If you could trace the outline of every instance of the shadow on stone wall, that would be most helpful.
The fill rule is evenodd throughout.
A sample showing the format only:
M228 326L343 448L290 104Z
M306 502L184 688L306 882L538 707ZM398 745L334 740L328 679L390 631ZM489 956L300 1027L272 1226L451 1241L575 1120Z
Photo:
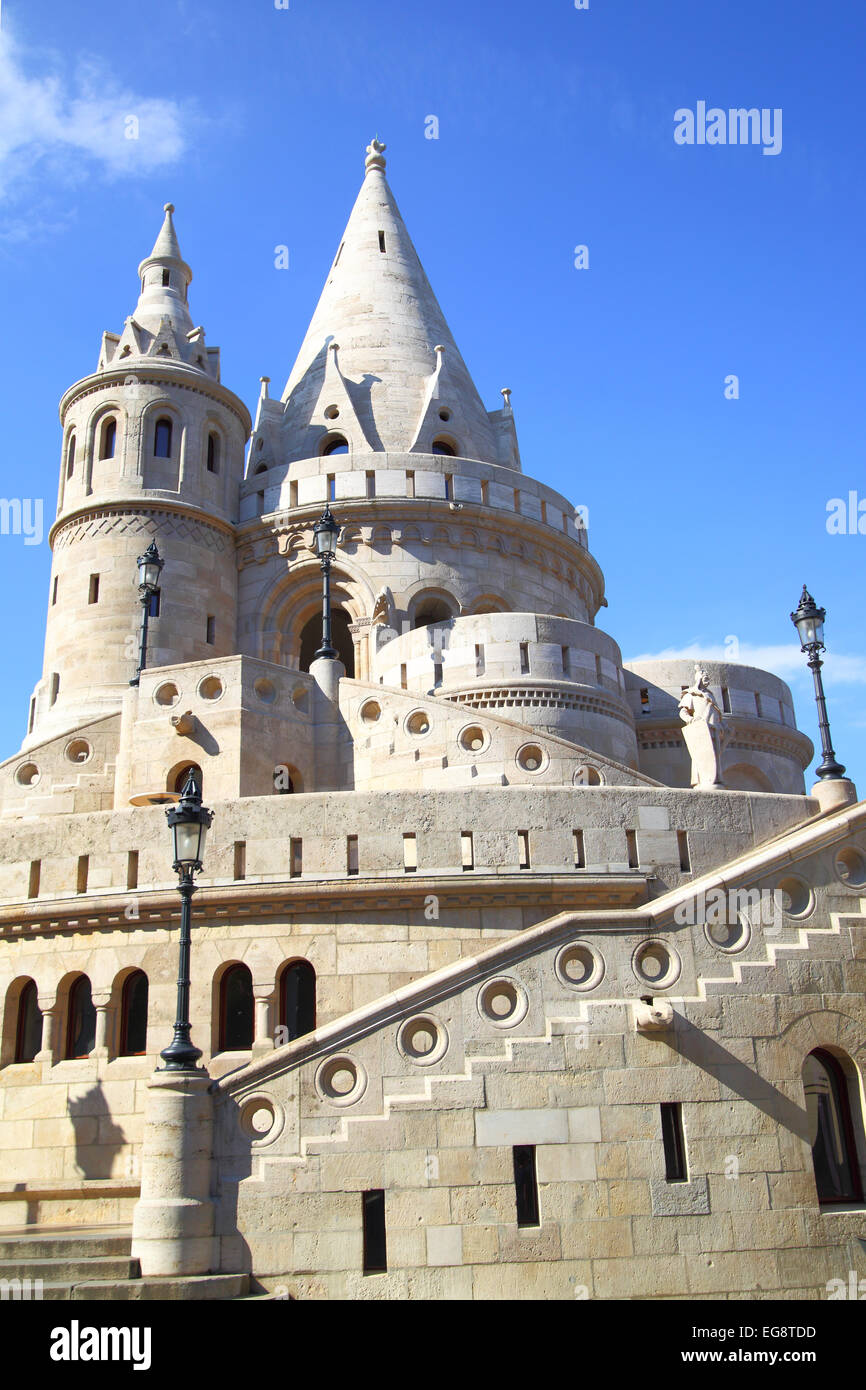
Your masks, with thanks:
M68 1110L75 1132L75 1168L84 1179L103 1179L111 1177L116 1158L126 1143L126 1137L122 1128L114 1123L101 1086L97 1084L77 1098L69 1097Z

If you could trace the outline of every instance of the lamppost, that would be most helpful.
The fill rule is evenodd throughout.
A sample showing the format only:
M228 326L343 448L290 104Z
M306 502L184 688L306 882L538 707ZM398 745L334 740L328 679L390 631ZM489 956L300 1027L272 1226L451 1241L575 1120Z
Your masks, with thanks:
M152 540L145 553L137 558L139 577L139 592L142 609L140 636L139 664L136 674L129 682L133 687L140 684L140 676L146 665L146 657L148 622L152 598L158 590L160 573L165 563L159 554L155 541Z
M798 608L790 615L800 638L802 651L809 654L807 663L813 674L823 757L821 763L816 770L818 778L824 780L844 778L845 767L837 762L832 747L821 673L822 662L817 652L825 650L823 631L825 610L818 607L804 584Z
M201 870L206 834L213 820L213 813L203 805L194 774L190 772L178 803L165 812L172 837L174 856L173 867L179 875L179 890L181 897L181 916L176 1018L172 1042L160 1054L167 1071L200 1072L196 1064L202 1053L191 1042L189 1012L191 934L191 900L195 890L194 873Z
M331 642L330 579L330 567L335 555L340 527L333 517L327 503L322 516L313 529L315 549L321 564L323 577L323 606L322 645L315 653L314 660L325 658L333 660L337 658L337 653Z

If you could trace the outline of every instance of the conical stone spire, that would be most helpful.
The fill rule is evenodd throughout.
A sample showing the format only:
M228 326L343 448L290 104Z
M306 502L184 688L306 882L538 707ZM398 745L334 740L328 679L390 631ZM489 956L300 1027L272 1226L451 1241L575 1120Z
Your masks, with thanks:
M168 203L164 205L165 218L151 253L139 266L142 289L133 317L138 324L152 332L157 330L161 321L167 318L176 333L185 335L193 329L187 301L188 287L193 277L191 269L182 258L173 222L174 204Z
M500 459L491 423L426 276L385 176L385 145L375 138L367 148L365 177L318 304L282 396L289 457L308 455L311 426L316 424L331 343L339 344L339 367L362 431L352 447L397 452L430 452L434 432L451 440L458 455L495 463ZM434 413L429 410L431 392L439 392ZM448 373L440 372L443 352Z

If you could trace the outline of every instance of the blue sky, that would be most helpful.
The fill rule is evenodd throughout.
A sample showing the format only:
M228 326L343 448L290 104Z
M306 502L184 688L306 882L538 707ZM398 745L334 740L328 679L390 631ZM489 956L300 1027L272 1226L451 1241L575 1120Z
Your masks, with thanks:
M0 48L0 215L2 497L45 498L46 531L55 508L60 442L56 405L66 386L95 368L102 330L118 331L136 303L138 261L151 250L165 200L174 201L181 248L193 268L192 315L222 352L223 380L253 407L261 374L283 388L362 177L364 148L375 131L387 142L388 177L456 339L489 408L511 387L525 469L589 508L591 547L606 573L609 607L598 616L628 657L691 651L768 666L792 684L800 726L817 741L811 685L788 616L805 581L828 611L826 679L836 754L862 784L866 773L866 660L862 621L866 535L827 533L828 501L854 493L865 503L862 59L866 16L857 6L789 0L730 0L724 5L637 0L540 1L439 0L435 7L388 0L292 0L285 11L269 0L153 0L145 6L106 0L3 0ZM7 653L0 697L1 757L13 752L24 733L29 693L40 675L50 559L48 547L0 535L0 650ZM673 112L706 106L782 109L782 151L766 156L760 145L677 145ZM274 268L275 246L289 246L289 270ZM575 269L575 246L589 247L589 269ZM725 399L725 377L739 377L739 399ZM139 139L123 138L128 115L139 118ZM438 117L438 140L425 138L429 115Z

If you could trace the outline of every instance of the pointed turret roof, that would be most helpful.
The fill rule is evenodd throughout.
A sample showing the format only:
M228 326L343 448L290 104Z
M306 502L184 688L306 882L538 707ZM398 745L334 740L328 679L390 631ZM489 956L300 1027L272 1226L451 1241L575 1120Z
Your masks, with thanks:
M385 175L384 145L375 138L367 148L365 177L314 314L282 397L290 449L295 438L307 453L311 427L317 424L332 344L339 347L339 369L362 430L353 447L398 452L428 452L437 434L452 440L459 455L498 463L499 457L494 430L422 266Z
M104 334L98 370L115 366L120 359L158 358L181 363L219 379L219 351L206 348L204 330L193 325L188 306L188 287L193 277L191 269L182 257L173 221L174 205L168 202L164 206L164 219L151 253L139 264L140 294L133 314L127 318L122 335Z

